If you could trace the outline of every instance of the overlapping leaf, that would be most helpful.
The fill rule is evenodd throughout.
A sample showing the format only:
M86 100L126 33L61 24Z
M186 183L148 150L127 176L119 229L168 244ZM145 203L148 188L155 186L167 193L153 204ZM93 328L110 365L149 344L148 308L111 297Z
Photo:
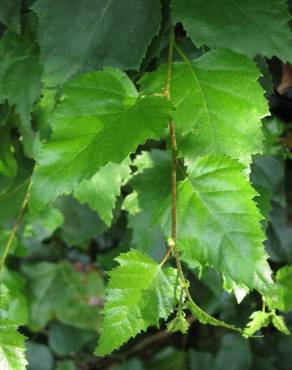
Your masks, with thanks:
M272 286L271 270L266 260L267 256L263 244L265 238L260 226L261 215L252 199L256 194L242 173L243 166L234 160L223 157L204 156L188 163L189 177L179 183L177 188L178 198L177 214L178 220L178 234L177 245L183 253L183 258L191 265L198 262L203 265L209 265L214 267L237 284L250 289L254 288L265 294L271 294ZM168 197L158 206L153 221L161 224L166 234L170 228L170 198Z
M159 225L152 225L152 215L157 203L170 193L171 189L171 182L170 178L171 168L171 159L167 153L159 150L153 150L150 152L144 152L136 158L133 165L138 169L130 183L133 187L135 192L130 194L126 199L123 208L130 212L128 217L129 221L128 226L132 229L133 233L132 243L136 248L153 255L155 249L160 249L161 254L165 252L163 237Z
M107 289L107 302L104 309L104 319L102 327L102 331L98 346L95 352L98 355L106 355L117 349L131 338L136 336L139 332L144 331L151 325L159 326L159 318L167 319L174 308L176 303L176 293L177 277L176 270L169 268L164 269L151 258L143 253L132 249L129 253L122 254L116 259L120 265L110 272L110 280Z
M110 226L113 216L113 211L117 198L120 194L120 189L123 183L127 181L129 177L130 171L129 163L130 164L129 158L120 164L109 163L98 171L90 180L84 180L77 188L74 193L75 198L79 200L82 203L87 203L91 209L96 211L107 225Z
M37 0L33 7L39 17L39 36L45 73L45 80L47 84L54 85L62 83L80 70L96 69L106 66L118 67L123 70L132 69L138 69L152 38L158 33L160 25L160 0L131 0L127 1L126 9L124 3L116 0L100 0L96 1L88 0L74 0L74 2L61 2L57 0Z
M92 271L87 274L83 274L74 269L69 263L64 261L57 264L45 262L23 266L23 270L29 281L31 306L30 309L30 327L34 330L39 330L45 326L47 322L55 317L60 321L64 323L75 327L84 329L97 330L100 322L100 307L103 296L103 283L101 278L96 271Z
M64 218L64 222L59 231L59 235L64 242L69 246L80 247L86 249L89 245L90 241L103 233L107 228L96 212L92 211L87 204L80 204L78 201L71 197L61 197L57 202L57 206L61 212Z
M268 107L263 96L263 91L257 81L260 74L255 64L246 57L224 49L211 51L192 62L184 63L175 63L173 69L173 77L171 83L171 97L176 109L174 119L178 136L178 147L181 154L189 158L205 154L224 154L239 159L246 164L250 163L252 154L261 152L263 138L260 119L268 114ZM166 66L162 66L158 71L146 75L141 81L142 89L147 93L160 92L165 83Z
M247 55L253 57L258 54L267 57L277 56L284 61L291 60L291 33L288 26L290 19L286 0L247 0L243 1L239 0L214 1L210 0L172 0L172 7L174 20L183 24L187 32L197 47L204 45L211 47L226 47Z
M120 163L141 143L150 138L159 138L163 131L163 127L167 125L167 120L171 109L170 105L164 98L155 96L139 97L135 87L124 73L111 69L107 69L100 72L94 72L83 75L68 83L65 88L65 96L63 101L52 117L53 133L52 140L44 146L39 158L39 164L34 177L34 183L30 205L33 210L39 210L59 195L63 193L72 191L82 180L90 178L103 166L109 162Z

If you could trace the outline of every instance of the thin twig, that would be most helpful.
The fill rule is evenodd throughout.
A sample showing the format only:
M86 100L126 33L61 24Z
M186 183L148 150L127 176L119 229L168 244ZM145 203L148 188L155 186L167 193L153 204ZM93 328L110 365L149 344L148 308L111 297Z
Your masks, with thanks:
M170 120L169 125L169 129L171 141L172 153L172 205L171 228L171 239L167 242L174 256L176 265L181 282L181 286L185 293L190 304L197 313L214 325L221 326L234 330L238 332L242 332L241 329L236 328L233 326L212 317L202 310L193 300L189 290L189 284L184 274L180 258L180 253L177 247L176 241L177 237L177 165L179 161L181 171L185 172L182 163L178 160L177 151L177 144L176 140L175 127L174 123ZM168 59L168 67L167 76L164 93L166 98L170 100L171 96L170 87L173 68L173 51L174 46L182 58L187 65L191 65L190 61L184 53L175 43L175 38L174 29L172 28L170 36ZM164 257L163 261L165 261Z

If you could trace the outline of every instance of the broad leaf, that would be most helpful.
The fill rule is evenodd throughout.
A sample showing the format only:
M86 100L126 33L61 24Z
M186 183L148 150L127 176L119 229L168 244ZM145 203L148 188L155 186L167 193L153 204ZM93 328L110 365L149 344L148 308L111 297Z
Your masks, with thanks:
M0 7L0 22L7 26L10 29L16 32L20 32L20 0L1 0Z
M36 342L29 341L28 343L27 341L27 357L29 365L29 370L36 370L40 369L45 370L55 370L54 361L55 363L53 354L50 349L47 345Z
M170 105L164 98L151 96L140 98L133 84L126 75L117 70L107 69L100 72L94 72L80 76L66 85L64 90L65 96L61 104L52 117L53 133L52 140L42 148L39 159L39 166L36 170L30 205L34 211L39 210L59 195L70 192L83 180L90 178L103 166L109 162L120 163L141 143L145 142L148 138L156 139L160 137L169 117Z
M71 326L64 325L59 322L54 322L50 327L48 335L48 339L49 345L52 350L57 356L64 357L72 353L80 351L89 341L94 339L97 337L97 333L93 331L84 330L75 328Z
M25 370L27 363L25 356L24 336L17 332L17 326L10 321L6 319L1 318L0 321L0 368L4 370Z
M243 166L234 160L223 157L204 156L188 163L189 177L179 183L177 189L178 202L177 209L178 229L177 246L183 252L183 257L189 264L197 266L198 261L201 265L212 266L239 285L251 289L255 288L263 293L271 294L272 285L271 270L267 262L267 256L263 244L265 238L260 225L261 216L253 200L256 194L242 172ZM170 203L170 197L166 197L157 208L153 219L153 223L160 223L165 233L169 233L171 216Z
M62 83L80 70L96 69L106 66L118 67L123 70L132 69L138 69L153 36L158 33L160 22L160 0L129 0L126 5L118 0L74 0L74 2L61 2L57 0L37 0L33 7L39 17L39 40L41 47L45 73L44 77L47 84L54 85Z
M30 296L31 303L30 312L30 328L33 330L39 330L45 326L47 322L55 317L65 324L84 329L97 330L99 325L100 319L99 313L103 295L103 283L101 278L96 271L92 271L86 274L80 272L67 262L64 261L57 264L46 262L42 262L23 266L23 271L28 278L29 282Z
M128 180L130 171L129 162L130 164L129 158L119 165L114 163L109 163L98 171L90 180L84 180L77 188L74 193L75 198L79 200L82 203L87 203L91 209L96 211L107 225L110 226L113 216L113 211L117 198L120 194L120 187Z
M142 331L146 331L149 326L159 326L159 318L167 319L175 307L176 301L176 291L177 277L176 270L169 268L164 269L151 258L143 253L132 249L129 253L122 254L116 259L120 265L110 272L110 280L107 287L107 301L104 310L104 318L101 335L95 354L101 356L109 354L133 337Z
M191 158L205 154L224 154L240 160L246 164L250 163L252 154L261 152L263 138L260 119L268 114L268 107L263 95L263 91L257 81L260 74L255 64L246 57L227 50L213 50L192 62L184 63L175 63L173 69L173 77L171 83L171 99L176 108L174 120L178 138L178 149L182 155ZM158 71L146 75L141 81L142 88L145 93L160 92L165 84L166 72L166 66L162 66Z
M173 17L175 22L182 22L188 34L196 46L199 47L206 45L210 47L226 47L247 55L253 57L259 54L268 57L277 56L284 61L291 60L291 33L288 26L290 19L286 0L247 0L243 1L239 0L214 1L210 0L172 0Z

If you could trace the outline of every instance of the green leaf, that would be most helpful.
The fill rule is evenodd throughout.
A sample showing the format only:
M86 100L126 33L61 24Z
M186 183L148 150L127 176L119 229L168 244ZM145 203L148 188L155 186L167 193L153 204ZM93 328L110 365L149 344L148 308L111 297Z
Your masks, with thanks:
M80 70L98 69L104 66L117 67L124 70L131 69L139 69L140 64L146 52L147 47L151 40L159 31L161 17L159 0L131 0L127 2L126 10L124 3L117 1L101 0L93 2L89 0L75 0L74 3L62 2L55 0L37 0L33 6L39 17L39 36L45 73L44 77L48 85L54 85L62 83Z
M33 39L30 39L27 34L19 35L6 31L0 42L0 101L7 99L10 105L15 105L16 111L19 115L21 119L21 128L24 132L22 134L26 133L25 130L28 132L30 120L30 113L34 103L39 98L41 87L41 72L42 72L38 57L35 53L36 46Z
M42 262L23 266L23 271L27 277L29 282L30 300L31 304L30 309L30 328L35 331L39 330L45 326L49 320L55 317L63 323L77 328L93 330L97 330L100 322L100 307L103 296L103 283L101 278L96 271L91 271L85 274L77 271L72 265L65 261L56 264L47 262Z
M176 303L176 292L177 274L175 269L171 268L164 269L151 258L140 251L132 250L130 252L122 254L116 259L120 265L110 272L110 280L107 287L107 299L104 311L104 319L99 344L95 352L96 355L101 356L109 354L114 350L118 348L132 337L134 337L142 331L146 331L148 327L153 325L158 327L160 318L167 319L174 308Z
M129 183L133 186L135 192L130 194L126 199L123 208L129 212L128 220L128 225L133 231L132 243L134 247L144 252L149 253L154 257L153 254L157 254L156 251L163 253L165 252L165 243L159 225L152 226L152 215L157 203L170 193L171 189L171 160L169 156L166 152L159 150L153 150L150 152L144 152L136 158L133 164L137 169L137 171Z
M271 316L271 314L266 312L260 311L256 311L252 313L250 317L250 322L246 325L248 326L244 329L244 333L243 335L247 338L251 336L261 329L262 328L268 326L270 322Z
M62 213L56 208L51 205L49 205L45 210L36 217L29 213L25 214L24 219L25 226L22 234L23 238L27 240L25 244L29 244L29 240L33 239L35 243L36 241L40 242L49 237L53 234L55 230L63 224L64 220Z
M3 225L17 216L23 202L25 195L27 191L31 174L31 163L26 160L18 162L18 171L17 175L13 180L9 187L4 192L0 192L0 225Z
M26 368L27 362L25 358L24 336L17 332L17 326L10 321L6 319L0 318L0 365L2 369L9 370L25 370Z
M132 152L137 148L138 144L143 143L149 138L156 139L160 138L169 117L171 106L164 98L151 96L140 98L133 84L126 75L117 70L107 69L100 72L94 72L80 76L66 84L64 91L64 99L52 117L53 137L51 141L43 147L38 161L39 165L35 173L30 205L32 210L37 211L61 194L70 192L83 180L90 178L103 166L109 162L120 163Z
M221 320L217 319L214 317L210 315L199 307L194 301L190 302L190 300L187 305L190 310L200 323L220 327L224 327L241 333L241 329L235 327L234 325L228 324Z
M178 311L176 317L167 324L167 331L172 332L176 332L178 331L184 334L186 334L188 331L190 324L186 319L185 317L185 313L181 311Z
M291 60L291 33L288 26L290 19L286 0L259 0L255 1L249 0L244 1L238 0L228 0L223 2L208 0L172 0L173 17L175 22L181 22L194 43L198 47L205 45L212 47L226 47L247 55L253 57L259 54L270 58L275 55L284 61Z
M292 310L292 266L285 266L277 271L276 277L276 281L278 300L276 307L277 308L283 311L287 312ZM273 307L273 303L271 306Z
M86 204L82 205L72 197L61 197L57 202L57 206L61 212L64 218L64 222L60 228L59 234L66 244L71 247L80 247L86 249L88 246L91 240L104 233L105 230L107 229L105 224L101 221L98 215L89 208Z
M2 23L12 30L16 32L20 32L20 0L1 0L0 7L0 22Z
M110 226L113 218L113 211L117 198L120 194L120 188L128 179L130 174L129 159L127 159L120 164L109 163L98 171L90 180L85 180L75 189L74 196L82 203L87 203L91 209L96 211L107 226Z
M275 328L279 330L281 332L286 335L290 335L290 332L284 320L283 316L281 316L274 314L272 317L272 322Z
M75 363L71 360L65 360L59 363L57 369L55 370L76 370L76 368Z
M16 63L24 57L26 57L29 55L28 46L27 40L20 36L12 32L6 31L0 41L0 85L1 89L0 94L0 101L4 100L3 92L4 86L2 80L10 66Z
M54 370L54 358L52 353L48 347L46 345L35 342L28 342L27 345L27 356L29 364L29 370L40 370L38 369L47 370Z
M28 308L28 302L26 286L26 280L22 275L15 271L5 268L3 272L3 282L9 291L9 303L6 308L5 316L14 323L18 325L26 325L28 322L28 315L29 317Z
M251 163L251 155L262 151L263 138L260 119L268 114L268 107L263 95L263 91L256 79L261 75L255 64L246 57L227 50L214 50L191 62L183 63L174 63L173 70L173 77L171 83L171 95L172 101L176 108L174 119L178 140L178 151L187 158L194 158L199 155L210 154L224 154L233 158L239 159L246 164ZM166 66L162 66L158 71L146 75L141 81L143 91L148 94L161 91L165 83Z
M16 111L20 117L23 125L27 126L30 124L31 112L34 102L39 98L41 90L41 77L42 71L38 56L28 56L20 59L9 66L2 81L3 87L2 93L8 101L11 106L15 105Z
M188 167L189 177L178 183L177 190L177 245L183 254L183 259L192 266L193 262L197 267L197 262L204 266L213 266L227 278L231 278L238 286L244 286L250 289L254 288L263 293L271 294L273 283L271 276L271 270L267 262L267 256L263 244L265 238L260 225L261 216L253 200L256 194L242 172L243 166L234 160L223 157L204 156L187 163ZM153 223L160 223L165 233L169 233L171 216L170 203L170 195L158 205L153 218Z
M53 352L60 357L64 357L73 353L79 351L91 340L97 336L96 332L78 329L70 326L64 325L58 322L52 324L49 330L48 337L49 345Z

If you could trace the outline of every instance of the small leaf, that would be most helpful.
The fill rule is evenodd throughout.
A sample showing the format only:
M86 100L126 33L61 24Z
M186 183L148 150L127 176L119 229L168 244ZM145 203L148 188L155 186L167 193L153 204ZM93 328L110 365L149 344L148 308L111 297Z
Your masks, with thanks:
M104 311L104 319L99 344L95 352L96 356L103 356L110 353L132 338L142 331L146 331L149 326L159 326L159 318L167 319L174 308L176 303L176 292L177 274L175 269L171 268L164 269L151 258L145 254L139 251L131 250L130 252L122 254L116 259L120 265L110 272L110 280L107 287L107 299Z
M176 332L178 331L184 334L186 334L188 331L190 324L186 319L185 317L185 313L179 310L176 316L176 317L167 324L167 331L172 332Z
M275 328L276 328L281 332L286 335L290 335L290 331L288 327L287 327L285 322L283 316L281 316L274 314L272 317L272 322Z
M262 328L268 326L271 318L271 314L266 312L260 311L256 311L252 313L250 317L250 321L245 329L243 335L247 338L253 335L254 334Z

